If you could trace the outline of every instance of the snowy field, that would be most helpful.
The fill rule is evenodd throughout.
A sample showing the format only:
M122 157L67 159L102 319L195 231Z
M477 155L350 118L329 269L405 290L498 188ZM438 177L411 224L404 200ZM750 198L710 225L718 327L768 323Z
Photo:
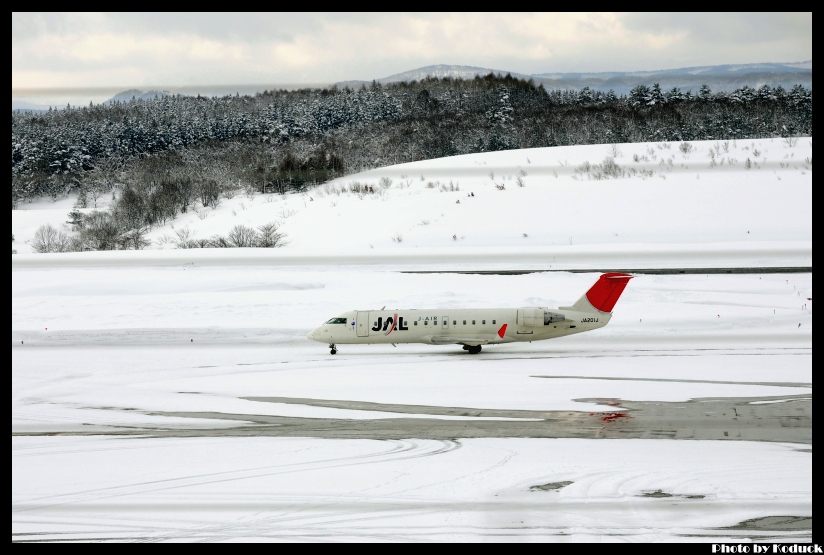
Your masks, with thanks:
M389 249L393 251L427 248L539 248L586 246L602 251L607 247L682 245L720 243L750 246L763 243L807 242L811 253L812 197L812 138L806 137L790 140L778 138L742 141L694 141L682 150L680 143L644 143L527 149L466 155L391 166L341 178L302 194L244 194L222 199L217 209L196 207L148 234L153 249L174 249L179 231L201 239L227 234L236 225L256 226L269 222L280 222L290 244L281 250L294 254L318 250L344 254L370 254L372 250ZM31 252L30 242L38 226L48 223L63 229L75 198L24 203L12 212L13 249L21 253ZM625 175L619 178L604 177L604 159L615 154L614 162ZM373 192L361 192L367 184ZM97 207L107 205L104 197Z
M304 541L812 541L812 273L639 275L629 283L608 326L590 333L542 342L493 346L474 356L455 346L343 346L336 356L304 335L324 320L350 309L553 306L573 303L608 268L812 267L811 138L789 146L782 138L718 146L734 162L710 167L709 143L695 143L690 154L673 145L619 145L621 167L649 167L653 173L600 181L572 168L603 162L609 145L491 153L407 164L352 176L301 195L226 198L203 218L190 214L173 223L203 237L280 219L291 243L283 249L177 249L159 239L174 232L171 225L152 231L153 248L139 252L27 254L27 241L41 223L64 221L72 199L28 204L11 214L19 253L12 258L12 541L218 541L223 540ZM408 271L550 269L525 275L414 273ZM374 195L339 192L353 182L373 184ZM441 191L452 180L461 191Z

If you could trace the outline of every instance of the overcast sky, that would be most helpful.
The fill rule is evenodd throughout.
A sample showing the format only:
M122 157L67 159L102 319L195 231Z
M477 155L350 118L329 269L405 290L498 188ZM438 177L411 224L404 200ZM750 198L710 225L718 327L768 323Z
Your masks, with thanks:
M529 13L289 14L193 14L115 13L76 14L12 13L12 88L115 87L140 87L215 84L296 83L325 84L349 79L370 80L433 64L467 65L522 73L565 72L636 71L704 65L768 62L798 62L812 59L812 13L593 13L577 14Z

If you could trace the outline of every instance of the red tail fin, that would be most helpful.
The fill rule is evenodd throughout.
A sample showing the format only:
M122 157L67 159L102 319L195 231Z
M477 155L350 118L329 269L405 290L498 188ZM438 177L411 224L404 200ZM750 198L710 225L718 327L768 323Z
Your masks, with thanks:
M623 273L614 272L602 274L597 281L587 292L585 296L593 307L602 312L612 312L613 308L626 286L629 280L634 276Z

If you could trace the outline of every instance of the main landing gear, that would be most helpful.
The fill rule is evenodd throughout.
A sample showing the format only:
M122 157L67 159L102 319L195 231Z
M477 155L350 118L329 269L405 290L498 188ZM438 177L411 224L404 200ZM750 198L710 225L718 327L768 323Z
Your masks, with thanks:
M329 345L330 349L330 353L331 355L335 355L337 352L336 345L333 343Z
M463 345L463 349L467 351L468 351L469 354L477 354L481 352L482 348L480 345Z

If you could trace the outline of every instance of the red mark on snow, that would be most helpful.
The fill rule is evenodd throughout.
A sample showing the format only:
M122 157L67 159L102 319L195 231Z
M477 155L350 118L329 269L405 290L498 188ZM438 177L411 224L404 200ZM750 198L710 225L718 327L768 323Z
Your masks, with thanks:
M502 326L498 331L497 333L500 338L503 338L505 335L508 324L504 323Z
M604 423L612 423L620 419L629 418L629 415L625 413L620 413L613 412L609 413L590 413L590 416L595 416L599 418Z

